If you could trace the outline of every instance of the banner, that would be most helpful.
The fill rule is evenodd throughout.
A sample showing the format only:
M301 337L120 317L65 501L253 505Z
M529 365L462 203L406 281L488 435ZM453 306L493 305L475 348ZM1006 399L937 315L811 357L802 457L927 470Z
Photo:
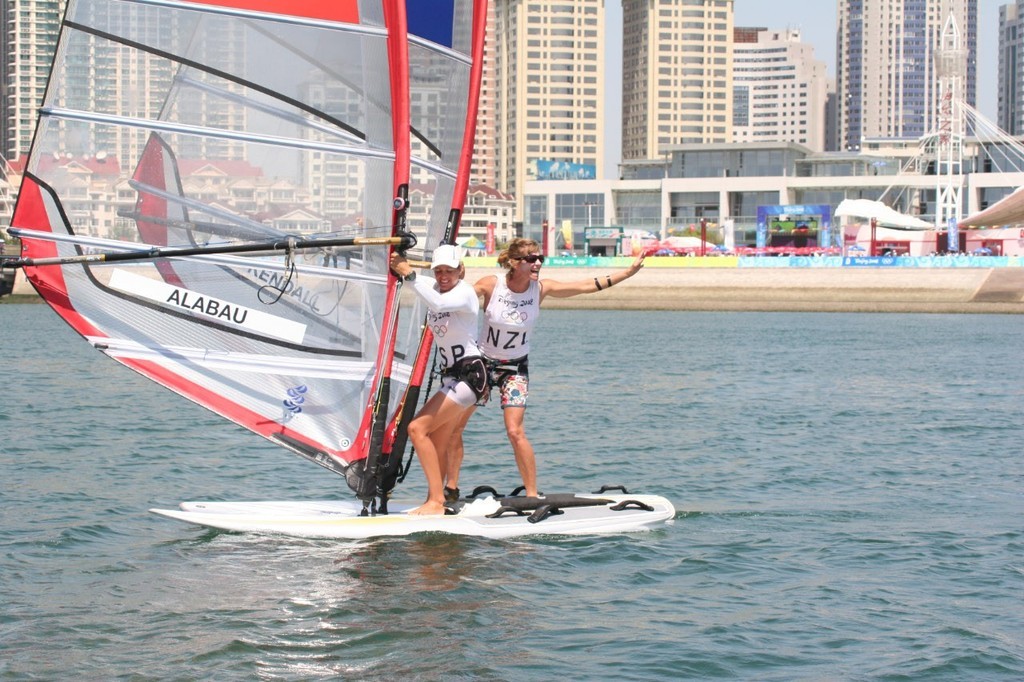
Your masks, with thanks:
M948 238L947 247L948 251L954 253L959 252L960 248L959 242L958 223L957 218L949 218L948 223Z

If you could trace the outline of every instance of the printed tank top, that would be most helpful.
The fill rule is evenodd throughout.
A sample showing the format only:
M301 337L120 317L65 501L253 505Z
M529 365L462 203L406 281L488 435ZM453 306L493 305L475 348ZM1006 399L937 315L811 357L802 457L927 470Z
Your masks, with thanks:
M484 315L484 332L479 340L479 346L484 355L494 360L512 360L527 356L529 352L529 336L539 316L541 287L538 281L531 281L527 290L522 293L516 293L510 290L505 277L499 275Z

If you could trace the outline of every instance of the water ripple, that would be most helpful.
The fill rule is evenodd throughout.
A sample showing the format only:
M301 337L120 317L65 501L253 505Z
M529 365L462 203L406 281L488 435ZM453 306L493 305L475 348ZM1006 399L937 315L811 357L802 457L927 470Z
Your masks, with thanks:
M17 373L0 408L0 576L0 677L7 679L205 679L512 680L516 679L1007 680L1024 679L1024 625L1019 604L1024 574L1024 465L1020 457L1024 369L1018 358L1024 319L1018 316L723 314L548 311L537 334L527 421L537 453L542 490L583 491L614 483L670 497L678 508L673 522L651 532L605 538L538 537L523 541L494 541L434 534L374 541L336 542L206 531L147 515L144 510L188 499L331 498L345 493L342 481L181 401L94 353L41 306L0 306L0 333L17 335ZM496 409L485 408L470 424L462 488L486 483L510 491L519 479ZM415 468L402 490L411 500L423 497L423 479Z

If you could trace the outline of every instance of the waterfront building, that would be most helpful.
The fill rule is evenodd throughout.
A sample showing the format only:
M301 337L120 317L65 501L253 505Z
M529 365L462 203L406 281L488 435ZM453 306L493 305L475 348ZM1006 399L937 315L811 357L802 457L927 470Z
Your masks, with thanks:
M477 243L488 244L488 238L492 238L495 247L509 241L517 236L515 217L516 202L513 196L482 184L473 184L469 187L459 230L460 240L473 240Z
M858 152L815 152L797 143L692 144L669 146L663 158L622 163L619 180L528 182L525 190L524 235L541 240L545 227L570 225L574 243L583 243L586 228L616 226L627 232L651 232L663 238L673 234L693 234L703 223L716 243L751 244L755 242L759 207L801 205L828 206L833 212L845 198L881 201L895 210L933 224L938 204L934 161L923 154L917 140L864 140ZM1024 175L1006 164L1007 154L1015 151L969 139L964 144L963 184L966 210L971 214L991 205L1024 184Z
M526 179L541 177L600 177L603 169L604 145L604 102L605 0L507 0L496 4L495 30L490 33L496 44L496 65L498 77L497 156L497 184L499 189L520 198Z
M976 104L978 0L890 0L886 2L874 2L870 0L840 0L837 61L838 123L841 149L854 151L860 148L863 140L883 138L917 139L934 131L942 101L936 67L944 28L951 15L960 29L966 56L962 98L972 107Z
M824 151L826 147L825 113L828 96L828 81L825 62L815 59L812 46L801 41L800 31L795 29L771 30L760 28L737 27L734 32L733 75L732 142L792 141L815 151Z
M1011 135L1024 135L1024 0L1015 0L1014 3L1001 6L999 12L997 98L997 124L1002 130Z
M622 137L622 159L629 160L655 158L669 145L687 143L725 143L732 140L733 66L732 62L733 0L623 0Z

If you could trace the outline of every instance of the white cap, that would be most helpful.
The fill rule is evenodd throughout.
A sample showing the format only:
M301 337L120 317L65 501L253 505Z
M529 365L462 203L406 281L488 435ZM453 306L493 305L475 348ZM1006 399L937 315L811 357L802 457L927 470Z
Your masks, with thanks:
M435 249L432 256L431 269L441 266L445 266L456 269L460 266L461 260L461 251L457 246L445 244L442 244Z

